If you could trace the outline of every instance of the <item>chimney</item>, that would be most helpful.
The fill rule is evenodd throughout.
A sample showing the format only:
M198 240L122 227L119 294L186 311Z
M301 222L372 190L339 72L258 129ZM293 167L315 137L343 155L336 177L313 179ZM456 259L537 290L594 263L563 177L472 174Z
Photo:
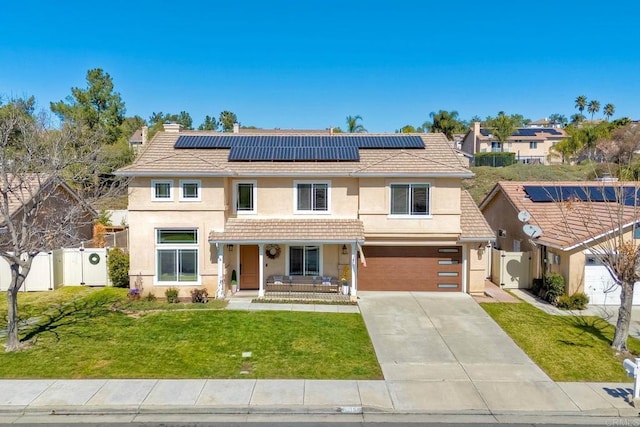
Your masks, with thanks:
M233 132L234 134L238 134L240 131L239 123L234 123L233 126Z
M142 129L142 145L143 145L147 144L148 136L148 128L147 126L143 126Z
M168 133L178 133L180 132L182 127L180 124L176 123L166 123L162 126L164 126L164 131Z
M480 122L476 121L473 124L473 131L475 135L476 136L480 134Z
M329 132L332 136L334 132L334 128L333 127L329 127Z

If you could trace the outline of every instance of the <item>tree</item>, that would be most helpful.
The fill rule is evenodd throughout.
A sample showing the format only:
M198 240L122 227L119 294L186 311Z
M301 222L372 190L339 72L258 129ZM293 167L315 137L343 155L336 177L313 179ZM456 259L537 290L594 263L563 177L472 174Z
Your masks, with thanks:
M219 126L218 122L215 117L214 117L207 115L205 118L204 122L198 127L198 130L206 130L215 131L217 130Z
M78 244L82 229L92 226L93 218L88 207L99 196L110 196L109 192L104 189L79 185L89 171L96 170L98 166L98 155L103 139L99 131L88 136L80 123L64 123L60 130L52 130L45 128L46 118L25 117L16 107L20 102L16 101L0 108L0 226L4 230L0 235L0 256L8 262L12 274L7 293L8 308L7 323L8 327L6 351L14 351L20 347L18 331L17 295L29 274L33 260L38 253ZM68 191L61 191L65 184L74 184L79 192L79 201L73 198Z
M596 100L593 100L589 102L587 108L588 112L591 113L591 118L593 121L593 118L594 114L598 112L600 109L600 102Z
M111 144L118 140L121 133L120 127L123 122L126 109L119 93L115 92L112 77L99 68L88 70L86 78L88 88L84 89L75 87L71 89L72 95L66 98L66 102L62 101L50 104L51 111L57 115L63 123L73 124L84 127L91 132L99 132L105 143Z
M176 123L181 125L183 129L189 130L194 128L192 126L193 121L189 113L185 111L182 111L178 114L164 114L161 112L153 112L149 119L150 126L148 134L150 140L156 133L163 130L165 123Z
M621 165L631 165L634 155L640 148L640 129L638 126L628 125L623 127L617 128L612 131L609 137L604 137L597 141L596 148L600 154L604 161Z
M424 123L427 125L430 132L439 132L444 134L448 140L453 141L453 133L460 133L464 132L466 128L466 124L458 119L458 111L450 111L440 110L437 112L431 112L429 115L432 121Z
M576 113L577 114L573 114L570 119L570 124L575 126L584 121L584 116L580 114Z
M599 260L609 273L615 285L621 287L619 312L615 327L615 332L611 347L617 351L626 351L635 283L640 279L640 246L636 245L631 227L636 223L640 214L637 195L640 190L639 182L621 182L613 184L602 184L602 188L583 189L587 199L575 198L557 203L561 211L562 219L560 225L568 235L573 235L583 249ZM581 235L579 230L589 230L589 236ZM607 200L606 204L600 200Z
M566 126L568 122L566 117L563 115L558 113L554 113L549 116L549 121L552 126L557 126L562 127Z
M504 146L505 144L516 129L517 125L517 117L507 115L501 110L495 118L488 117L486 121L486 127L490 129L494 138L501 143L501 151L504 151Z
M398 131L395 132L400 133L416 133L416 129L414 126L410 125L405 125Z
M239 123L236 114L232 112L225 110L220 113L218 121L219 121L221 127L223 132L232 132L234 127L234 123Z
M362 124L361 124L357 122L362 120L362 118L359 114L355 116L347 116L346 119L347 127L347 131L345 132L352 133L362 133L367 132L367 131Z
M576 97L575 104L575 108L579 110L580 116L584 117L583 112L587 105L587 97L583 95Z
M611 116L615 113L615 108L613 104L609 103L608 103L604 105L603 111L604 115L607 121L609 120Z

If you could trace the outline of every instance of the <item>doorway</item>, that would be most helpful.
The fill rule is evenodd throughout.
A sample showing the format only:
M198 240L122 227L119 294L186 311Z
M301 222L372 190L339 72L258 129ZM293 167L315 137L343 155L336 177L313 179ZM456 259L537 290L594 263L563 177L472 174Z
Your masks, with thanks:
M240 245L240 277L239 290L259 290L259 249L257 245Z

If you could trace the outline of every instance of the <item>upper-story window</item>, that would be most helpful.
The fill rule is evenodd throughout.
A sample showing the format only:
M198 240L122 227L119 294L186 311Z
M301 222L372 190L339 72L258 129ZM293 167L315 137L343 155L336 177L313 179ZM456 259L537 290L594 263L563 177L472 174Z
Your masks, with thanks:
M530 141L529 144L529 148L532 149L536 149L538 148L538 144L537 141Z
M330 182L307 182L301 181L294 183L294 200L295 212L300 213L328 213L330 209Z
M236 181L234 184L234 205L236 213L241 214L255 214L257 211L256 206L257 186L255 181Z
M390 184L391 200L390 215L418 215L423 216L430 215L430 185L422 183L413 183L409 184Z
M201 181L197 180L180 180L180 200L185 201L201 201Z
M173 180L152 180L151 184L152 190L152 200L159 201L169 201L173 200Z

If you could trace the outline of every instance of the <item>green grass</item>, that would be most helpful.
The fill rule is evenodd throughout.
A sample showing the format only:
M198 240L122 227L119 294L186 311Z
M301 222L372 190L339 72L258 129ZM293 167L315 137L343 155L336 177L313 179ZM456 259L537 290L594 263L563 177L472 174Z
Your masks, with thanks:
M486 303L480 305L529 356L542 369L555 381L620 382L630 381L622 367L622 359L629 356L616 355L615 351L610 348L614 332L614 327L601 318L593 316L556 316L550 315L526 303ZM640 355L640 341L634 338L629 338L628 345L631 352Z
M20 333L27 347L16 353L0 353L0 378L292 378L325 379L381 379L382 375L363 321L359 314L264 311L260 312L227 311L220 309L220 302L214 301L207 304L167 304L163 302L126 301L126 290L113 289L69 291L64 289L46 294L25 294L20 297L21 313L40 314L43 321ZM242 359L242 352L252 352L252 358ZM191 310L191 308L217 308L210 310ZM63 303L57 307L46 300ZM190 310L176 310L181 306ZM0 302L6 304L6 296Z

